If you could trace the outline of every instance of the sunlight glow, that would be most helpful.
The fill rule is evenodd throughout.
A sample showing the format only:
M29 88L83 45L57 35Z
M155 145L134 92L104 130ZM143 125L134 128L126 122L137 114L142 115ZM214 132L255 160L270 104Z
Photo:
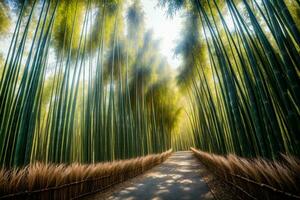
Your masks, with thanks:
M145 15L145 21L147 29L152 29L154 33L154 37L161 40L160 47L161 52L167 59L172 68L176 68L180 65L181 61L180 57L174 55L174 51L176 46L176 44L180 37L180 32L182 28L183 22L183 16L182 18L183 13L178 13L172 17L172 18L166 15L166 10L161 8L157 6L157 1L149 0L141 0L141 3L144 9Z

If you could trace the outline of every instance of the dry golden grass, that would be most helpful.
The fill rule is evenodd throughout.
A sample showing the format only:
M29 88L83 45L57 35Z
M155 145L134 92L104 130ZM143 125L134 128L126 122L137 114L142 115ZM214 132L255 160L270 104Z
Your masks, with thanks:
M23 168L8 170L0 169L0 198L11 194L22 193L19 195L13 195L8 199L24 199L29 196L25 193L31 193L30 199L70 199L102 188L106 188L110 186L142 173L154 166L162 162L171 154L171 150L160 154L147 155L147 156L132 159L93 164L84 164L74 163L69 165L59 164L60 165L51 164L35 163ZM46 190L42 192L36 192L39 190Z
M208 168L210 170L226 181L233 183L241 187L250 194L255 194L259 199L267 197L268 198L275 194L282 195L284 196L283 191L287 193L297 195L295 196L300 196L300 161L295 157L286 155L282 155L283 160L277 161L271 161L260 158L250 159L242 158L232 154L225 156L216 155L204 152L191 148L194 153ZM270 188L277 190L272 192ZM261 185L265 183L265 187ZM265 196L259 196L263 194Z

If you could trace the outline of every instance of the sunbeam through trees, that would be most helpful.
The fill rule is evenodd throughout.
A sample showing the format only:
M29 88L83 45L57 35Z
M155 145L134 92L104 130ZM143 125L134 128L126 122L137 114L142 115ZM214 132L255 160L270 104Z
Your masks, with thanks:
M145 11L150 4L140 0L1 0L0 5L0 163L4 182L19 176L26 179L27 170L62 167L60 174L78 164L88 175L89 165L101 171L100 162L120 162L109 166L122 168L121 176L126 177L127 169L120 160L133 159L125 162L132 172L133 177L162 162L174 151L188 150L192 147L196 156L213 169L219 164L225 170L223 178L227 180L227 175L235 171L228 168L231 159L236 159L238 163L253 162L246 171L256 170L263 165L275 171L283 170L290 178L276 180L282 191L299 183L297 168L300 149L300 0L155 0L156 9L162 9L169 20L181 18L183 24L175 24L174 29L166 30L159 36L156 31L148 27L148 21L159 20L160 16L148 15ZM173 42L173 59L160 49L165 37L176 35L178 30L179 38ZM179 66L172 66L170 59L179 60ZM83 181L87 177L80 176L76 181ZM99 178L95 171L90 177ZM277 164L283 160L291 164ZM120 184L125 179L114 181ZM117 172L111 169L107 174ZM268 165L265 160L273 160ZM275 186L266 178L269 185ZM255 181L264 181L256 177ZM82 193L79 186L76 191Z

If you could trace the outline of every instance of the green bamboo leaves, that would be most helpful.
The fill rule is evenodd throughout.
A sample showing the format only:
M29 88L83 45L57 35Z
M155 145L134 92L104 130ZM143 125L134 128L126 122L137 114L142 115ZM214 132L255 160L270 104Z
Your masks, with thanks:
M25 1L20 8L9 50L2 71L0 86L0 160L1 166L20 166L39 161L47 163L70 163L74 162L91 163L110 160L129 158L164 151L171 147L171 133L175 126L179 112L171 106L163 96L155 98L152 85L157 81L158 67L163 68L168 66L160 56L157 43L152 37L151 32L144 32L144 25L141 7L137 1L130 7L127 16L132 28L137 25L140 33L136 35L130 28L126 37L123 29L124 25L122 17L123 1L62 0L44 1ZM133 17L133 13L138 14Z
M237 1L204 1L197 0L190 2L189 13L197 13L202 27L187 32L186 37L192 32L198 31L202 33L196 42L191 43L188 50L189 54L182 50L188 43L183 40L179 47L178 52L184 56L185 62L194 72L192 77L186 75L186 66L179 77L182 81L185 77L189 82L189 89L192 107L190 120L195 138L196 145L207 151L222 153L234 152L243 156L262 156L270 158L276 158L282 152L299 155L299 123L300 119L299 106L299 50L299 30L296 24L299 19L293 16L284 1L249 1L245 0ZM209 63L203 60L203 51L194 52L192 51L200 45L204 46L206 52L209 57Z
M10 18L8 14L7 9L4 3L1 2L0 5L0 34L7 33L9 28L10 20Z

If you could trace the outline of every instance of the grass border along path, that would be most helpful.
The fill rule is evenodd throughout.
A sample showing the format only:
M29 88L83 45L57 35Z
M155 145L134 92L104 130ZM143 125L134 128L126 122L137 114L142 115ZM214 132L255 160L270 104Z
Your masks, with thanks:
M170 156L173 150L170 150L160 154L154 154L132 159L101 163L93 164L81 164L75 163L70 165L58 164L48 164L36 163L22 168L18 168L10 170L0 169L0 199L70 199L79 198L92 193L105 190L116 184L143 173L156 165L160 164Z

